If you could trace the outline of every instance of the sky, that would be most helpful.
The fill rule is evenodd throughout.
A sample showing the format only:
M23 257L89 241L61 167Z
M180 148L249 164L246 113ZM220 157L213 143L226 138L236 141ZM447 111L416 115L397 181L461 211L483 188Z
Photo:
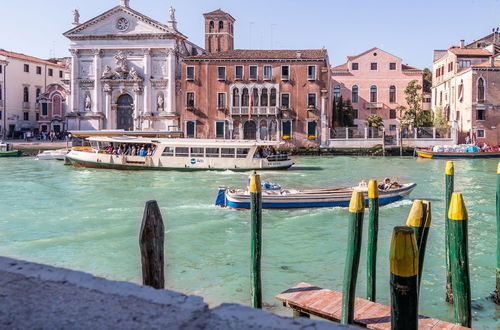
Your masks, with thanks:
M421 68L432 67L433 49L446 49L452 45L459 45L461 38L469 42L491 33L492 28L500 26L500 0L419 0L415 1L399 0L352 0L348 1L330 0L253 0L249 1L233 0L130 0L130 7L162 23L167 23L169 6L175 7L179 31L188 37L190 41L204 47L204 23L202 14L220 8L235 17L235 48L274 49L302 49L327 48L331 64L335 66L344 63L347 56L359 54L373 47L378 47L401 58L403 62ZM120 0L51 0L47 1L27 0L0 0L2 7L0 18L0 48L42 58L69 56L69 41L62 34L72 27L72 9L77 8L80 13L80 22L84 22L119 4Z

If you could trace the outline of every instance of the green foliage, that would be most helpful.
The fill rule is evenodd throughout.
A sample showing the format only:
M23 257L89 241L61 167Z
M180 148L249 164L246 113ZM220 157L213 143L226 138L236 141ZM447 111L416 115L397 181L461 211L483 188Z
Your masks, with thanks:
M417 127L432 127L433 125L433 119L431 111L426 110L422 110L417 116L416 123Z
M432 71L427 68L426 67L423 71L423 92L428 93L432 92L431 91L432 83Z
M443 109L440 107L435 111L434 112L433 125L436 127L448 127L449 125L447 120L446 119Z
M405 95L406 95L405 99L409 107L400 106L396 108L403 114L400 117L401 126L406 127L411 126L415 127L422 123L427 123L431 120L428 118L428 114L423 114L422 105L423 95L419 92L423 87L418 84L417 80L411 80L408 84L404 91Z
M383 120L380 116L375 114L371 114L366 118L366 122L364 123L369 127L384 127Z
M353 110L352 105L350 99L344 102L342 96L338 100L334 98L332 111L333 113L333 127L348 127L353 125Z

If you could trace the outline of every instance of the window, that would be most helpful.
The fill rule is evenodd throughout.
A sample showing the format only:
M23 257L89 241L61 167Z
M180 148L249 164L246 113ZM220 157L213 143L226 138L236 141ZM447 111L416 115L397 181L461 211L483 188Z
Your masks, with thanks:
M389 88L389 102L391 103L395 103L396 101L396 87L393 85L392 84Z
M236 151L236 157L239 158L247 158L250 148L237 148Z
M270 65L264 65L263 70L264 68L264 80L271 80L272 78L272 66Z
M463 80L461 80L459 85L458 88L458 97L459 101L463 102L464 89ZM442 91L441 93L441 100L442 98Z
M53 69L49 68L48 71L48 76L53 76Z
M235 107L239 107L240 103L239 90L235 88L233 91L233 106Z
M36 69L36 74L41 75L42 73L42 67L41 66L37 66Z
M4 66L0 65L0 74L3 73L3 67Z
M353 109L352 112L352 117L353 119L357 119L359 118L359 114L358 109Z
M226 68L224 67L218 67L218 80L225 80L226 78Z
M226 106L226 93L217 93L217 108L220 109L224 109Z
M219 21L219 30L222 30L224 27L224 22L223 21Z
M175 148L173 147L165 147L164 152L163 150L162 156L164 156L169 157L174 156L174 152Z
M60 70L59 73L59 78L63 78L63 71Z
M373 85L370 88L370 102L377 102L377 86Z
M37 111L35 114L35 120L38 121L40 120L39 115L39 114Z
M23 112L23 119L24 121L28 121L29 119L29 112Z
M221 148L221 157L226 158L234 158L235 156L235 149L233 148Z
M191 147L190 150L191 153L190 154L191 157L204 157L204 148L202 147Z
M215 22L211 21L209 23L209 31L212 32L214 28L214 23Z
M392 62L390 63L389 64L389 70L396 70L396 63Z
M42 116L47 116L48 114L48 105L49 104L45 103L40 104L42 105Z
M252 106L258 106L259 104L259 97L257 88L253 88L252 93Z
M478 109L477 112L477 120L485 120L485 110L483 109Z
M292 124L290 120L287 120L282 122L282 131L283 137L286 137L291 138L292 136Z
M360 65L356 62L354 62L353 64L352 62L351 69L354 70L358 70L359 66Z
M261 92L260 105L263 106L267 107L268 106L268 102L269 98L268 97L268 92L266 88L262 89Z
M247 88L244 88L242 92L242 95L241 106L246 107L250 106L249 105L249 92Z
M274 88L272 88L270 94L270 106L275 107L276 105L276 89Z
M351 99L352 103L356 103L359 102L359 89L357 85L353 85L352 88L351 95Z
M396 127L398 126L395 125L389 125L389 130L392 131L396 131Z
M187 68L186 66L186 80L194 80L195 70L196 69L192 66L188 66Z
M282 93L281 96L281 108L288 109L290 108L290 94L288 93Z
M186 136L189 138L193 138L195 137L195 133L196 123L195 121L188 121L186 124ZM186 148L185 148L186 150L188 149Z
M389 118L391 119L395 119L397 118L396 111L395 109L390 109L389 112Z
M39 101L39 97L41 93L41 89L39 88L37 88L36 91L36 97L35 102L38 103L39 103L40 99Z
M24 64L24 72L29 73L29 65L28 64Z
M224 130L225 125L224 121L217 121L216 124L216 138L223 138L225 137Z
M479 103L484 103L485 96L484 83L484 79L479 77L478 82L477 94L478 93L477 99Z
M205 153L206 157L213 158L217 158L219 157L220 149L218 148L206 148L206 149Z
M307 79L310 80L316 80L316 66L314 65L310 65L309 67L308 65L308 70Z
M189 108L193 108L195 105L195 93L193 92L187 92L186 95L186 106Z
M286 65L281 67L281 79L284 80L289 80L290 78L290 67Z
M475 132L477 132L477 137L480 138L485 138L485 130L483 129L479 129Z
M249 69L249 79L252 80L257 80L258 71L258 67L256 66L250 66Z
M235 79L238 80L242 80L243 78L243 66L235 66Z
M308 104L307 102L308 108L316 108L316 94L314 93L309 93L308 96Z
M312 138L316 139L316 121L308 121L307 130L308 137L311 139Z
M23 102L29 102L29 91L28 87L24 87L23 90Z
M3 93L3 89L1 83L0 85L0 102L3 98L3 94L1 93ZM0 106L2 106L4 105L0 103Z
M340 85L336 85L335 84L333 93L334 99L339 99L341 96L341 89Z
M471 60L459 60L459 67L460 69L467 68L471 66Z
M377 63L376 62L372 62L370 65L371 70L377 70Z
M189 148L187 147L176 147L175 150L175 156L178 157L188 157L189 155ZM194 137L194 127L194 122L190 121L192 122L187 122L187 128L189 133L190 125L191 124L193 124L191 127L192 127L192 129L193 135L190 137Z

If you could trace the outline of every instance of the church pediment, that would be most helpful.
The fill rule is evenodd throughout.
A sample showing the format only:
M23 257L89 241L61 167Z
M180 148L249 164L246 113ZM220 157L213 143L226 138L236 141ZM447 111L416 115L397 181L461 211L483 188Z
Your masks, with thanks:
M165 35L173 35L183 37L183 35L166 25L158 22L146 16L127 7L122 6L118 6L90 20L75 27L63 34L70 39L84 39L107 38L117 37L120 38L133 38L139 36L146 39L148 35L152 36Z

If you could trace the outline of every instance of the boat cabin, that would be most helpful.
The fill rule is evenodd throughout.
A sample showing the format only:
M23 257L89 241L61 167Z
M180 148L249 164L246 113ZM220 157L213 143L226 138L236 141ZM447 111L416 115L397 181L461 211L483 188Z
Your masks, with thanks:
M0 141L0 152L6 152L13 151L13 145L10 143L2 141L1 143Z

